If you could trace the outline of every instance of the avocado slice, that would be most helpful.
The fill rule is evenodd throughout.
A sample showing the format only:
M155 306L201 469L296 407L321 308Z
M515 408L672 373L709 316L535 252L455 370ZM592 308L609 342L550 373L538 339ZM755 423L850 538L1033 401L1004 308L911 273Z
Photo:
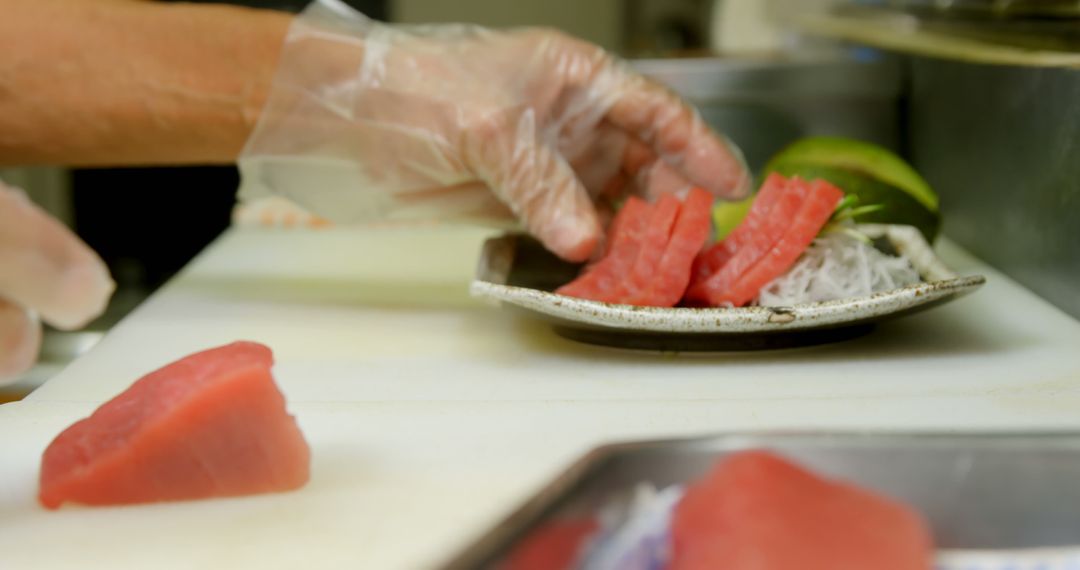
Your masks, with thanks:
M930 212L937 213L940 201L927 182L904 160L889 150L874 144L851 139L832 137L809 137L797 141L782 150L769 161L764 170L765 175L773 171L792 172L792 165L831 167L861 174L866 178L879 181L908 195Z
M832 166L789 161L770 163L772 170L786 176L798 176L806 180L823 179L835 185L848 194L858 196L858 205L868 205L879 204L883 206L880 210L858 215L853 218L857 223L875 223L904 224L916 227L929 242L933 242L939 231L941 222L938 212L930 209L907 192L882 180L871 177L861 172Z
M723 239L734 230L748 213L756 195L756 193L742 200L734 202L720 202L715 205L713 209L712 215L715 234L715 239L718 241Z

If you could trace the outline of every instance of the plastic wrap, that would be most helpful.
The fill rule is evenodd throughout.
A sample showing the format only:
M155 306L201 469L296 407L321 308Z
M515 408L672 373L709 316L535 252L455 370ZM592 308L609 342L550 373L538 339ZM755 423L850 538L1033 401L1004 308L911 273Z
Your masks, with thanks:
M611 203L629 192L652 194L679 191L693 184L726 198L740 198L749 191L750 177L738 150L708 128L693 109L667 89L640 76L599 48L550 30L528 29L497 31L466 25L394 26L372 21L335 0L321 0L310 5L295 21L287 37L274 83L262 116L241 157L242 197L280 196L334 222L428 219L490 221L519 219L554 252L576 261L589 256L599 239L602 216L595 204Z

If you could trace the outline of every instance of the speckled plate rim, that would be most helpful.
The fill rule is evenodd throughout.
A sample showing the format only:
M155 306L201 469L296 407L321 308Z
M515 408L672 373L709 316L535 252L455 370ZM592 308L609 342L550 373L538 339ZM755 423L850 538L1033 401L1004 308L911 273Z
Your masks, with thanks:
M483 247L475 278L470 287L473 296L493 302L513 305L565 323L607 329L640 332L695 334L756 333L792 331L860 324L934 303L946 302L972 292L985 283L985 277L980 275L959 277L940 260L918 230L910 226L863 224L858 228L870 238L886 238L899 253L907 257L926 281L922 283L868 296L842 300L778 307L705 308L668 308L642 307L585 300L534 289L505 284L514 263L517 235L506 235L487 240Z

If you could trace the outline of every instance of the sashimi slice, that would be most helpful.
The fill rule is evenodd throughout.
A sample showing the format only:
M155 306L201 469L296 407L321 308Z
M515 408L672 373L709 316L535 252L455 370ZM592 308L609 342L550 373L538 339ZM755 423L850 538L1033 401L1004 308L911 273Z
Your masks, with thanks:
M761 224L724 265L707 278L695 277L687 291L686 299L692 303L699 303L717 307L722 303L721 296L731 289L740 277L770 251L786 232L797 216L809 191L809 185L797 178L793 177L787 181L766 219Z
M823 180L816 180L810 184L810 195L805 199L802 207L785 234L761 259L729 286L715 293L710 292L709 302L714 305L729 303L735 306L745 305L755 298L763 286L788 271L811 243L828 221L843 196L843 191Z
M696 256L700 253L708 238L711 230L711 210L714 196L702 189L693 187L683 201L669 241L647 292L637 299L637 304L662 307L673 307L679 302L689 285L692 265Z
M89 505L111 505L195 499L287 491L303 486L309 478L309 449L293 417L287 413L284 398L271 377L272 353L268 347L253 342L239 342L193 354L145 376L84 419L64 430L45 450L41 466L39 500L44 507L54 510L67 501Z
M680 211L680 200L672 194L665 194L651 207L649 216L634 265L623 280L616 302L639 305L643 304L647 291L655 276L658 267L671 236L672 229Z
M929 570L932 559L932 543L926 524L916 512L888 498L844 482L825 480L767 451L738 452L717 463L705 477L690 486L675 510L672 520L672 559L668 570Z
M595 518L555 520L543 526L531 533L513 550L504 562L499 565L499 570L574 570L589 540L601 527Z
M606 230L605 243L603 257L610 255L620 241L625 242L628 238L629 234L625 231L630 220L636 220L643 215L649 204L641 198L634 196L630 196L624 203L616 213Z
M606 255L573 281L559 288L555 292L563 295L608 302L615 302L622 281L636 259L646 225L650 208L649 204L637 197L631 197L624 204L611 223L608 230L609 250Z
M700 255L695 261L694 274L702 279L712 275L731 259L737 251L751 242L760 232L786 186L787 178L775 172L768 176L753 201L749 211L742 221L729 235Z

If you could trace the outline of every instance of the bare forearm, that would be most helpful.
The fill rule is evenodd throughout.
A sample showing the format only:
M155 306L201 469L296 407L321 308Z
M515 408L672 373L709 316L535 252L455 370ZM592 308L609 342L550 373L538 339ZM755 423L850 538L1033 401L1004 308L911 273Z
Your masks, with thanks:
M255 123L270 84L289 22L287 14L214 5L162 4L124 0L0 0L0 116L0 164L137 165L149 164L224 163L234 160Z

